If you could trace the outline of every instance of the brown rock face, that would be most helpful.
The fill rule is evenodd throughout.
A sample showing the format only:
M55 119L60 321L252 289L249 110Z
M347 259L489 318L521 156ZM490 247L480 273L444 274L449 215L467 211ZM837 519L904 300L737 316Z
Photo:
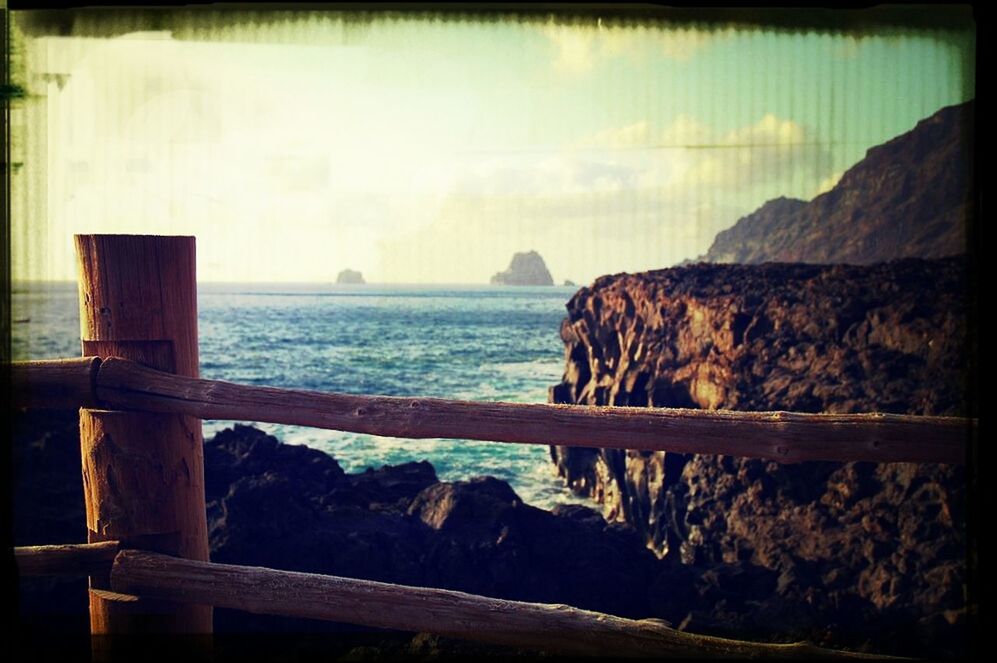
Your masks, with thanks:
M940 415L967 414L966 387L972 354L966 335L966 265L961 258L933 260L911 259L871 266L770 264L756 266L702 264L638 274L603 277L571 298L561 329L568 364L562 383L550 389L552 402L842 413L871 411ZM731 457L553 447L552 458L572 489L601 501L607 519L632 523L656 551L695 565L718 563L759 565L779 573L777 593L794 595L816 609L832 596L836 605L847 595L914 620L953 620L965 606L965 475L959 466L815 462L790 465Z
M869 150L865 158L846 172L834 188L807 203L782 198L771 201L718 234L703 261L728 263L795 262L865 264L907 257L936 258L967 252L967 224L971 207L974 113L973 101L943 109L923 120L911 131Z

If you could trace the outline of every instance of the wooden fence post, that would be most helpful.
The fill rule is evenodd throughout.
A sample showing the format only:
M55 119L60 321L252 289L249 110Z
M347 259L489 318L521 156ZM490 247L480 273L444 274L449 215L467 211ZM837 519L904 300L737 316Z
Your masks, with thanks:
M80 409L82 466L89 542L118 540L124 546L208 562L201 421L190 416L95 409ZM79 235L75 237L79 271L79 300L83 356L121 356L161 370L198 377L198 352L195 247L195 237L123 235ZM212 633L212 610L210 606L169 603L114 595L107 576L90 576L91 633L95 635L146 633ZM94 654L105 659L111 650L101 651L100 641L111 642L106 638L95 638Z

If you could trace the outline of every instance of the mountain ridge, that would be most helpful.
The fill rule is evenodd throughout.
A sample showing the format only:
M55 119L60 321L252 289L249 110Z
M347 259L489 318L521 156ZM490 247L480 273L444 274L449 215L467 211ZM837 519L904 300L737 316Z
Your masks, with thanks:
M867 151L865 157L846 171L834 187L805 203L782 197L770 201L717 235L707 253L698 259L702 262L735 263L789 262L867 264L908 257L939 258L967 252L968 223L972 209L972 137L975 119L975 102L971 100L958 105L945 107L918 122L913 129Z

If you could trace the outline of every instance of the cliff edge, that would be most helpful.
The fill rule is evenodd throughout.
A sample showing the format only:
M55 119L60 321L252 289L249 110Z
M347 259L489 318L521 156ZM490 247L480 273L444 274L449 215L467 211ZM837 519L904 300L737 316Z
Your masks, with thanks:
M782 264L750 265L694 265L639 274L605 276L573 296L561 328L567 364L562 382L550 389L550 400L559 403L844 413L873 411L930 415L969 415L966 388L972 352L966 341L967 273L964 259L908 260L870 266ZM935 622L955 625L965 618L966 480L962 466L809 462L795 465L721 456L553 447L551 453L558 470L575 492L600 501L606 519L632 523L656 552L691 565L719 563L765 567L779 574L778 588L808 595L814 609L834 595L836 605L869 604L926 628Z

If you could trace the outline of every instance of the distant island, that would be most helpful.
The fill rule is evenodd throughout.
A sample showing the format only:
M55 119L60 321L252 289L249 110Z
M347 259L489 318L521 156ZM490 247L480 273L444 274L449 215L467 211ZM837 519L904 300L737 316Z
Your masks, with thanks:
M569 279L565 279L563 285L566 286L576 286L577 284L571 280Z
M364 284L365 282L361 272L349 269L344 269L338 274L336 282L338 284Z
M491 278L490 283L494 285L553 285L553 279L542 258L536 251L515 253L507 270L497 273Z

